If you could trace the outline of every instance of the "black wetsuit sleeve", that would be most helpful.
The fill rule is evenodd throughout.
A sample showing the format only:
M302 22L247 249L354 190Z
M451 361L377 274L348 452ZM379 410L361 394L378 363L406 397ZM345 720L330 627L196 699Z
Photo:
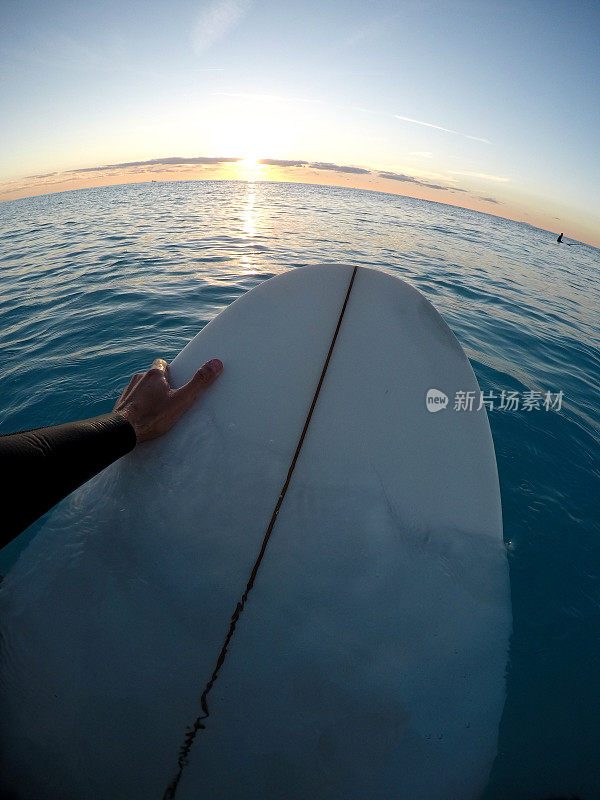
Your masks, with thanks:
M90 419L11 434L0 435L0 465L2 504L0 515L0 547L6 544L68 494L113 462L133 449L136 443L136 436L133 426L119 414L111 413Z

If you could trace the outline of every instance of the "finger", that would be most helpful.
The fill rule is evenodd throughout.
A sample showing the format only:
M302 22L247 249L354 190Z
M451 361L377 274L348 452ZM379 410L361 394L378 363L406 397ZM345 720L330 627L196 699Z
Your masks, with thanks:
M129 385L125 391L125 398L129 397L135 388L141 381L145 373L136 373L132 378Z
M151 369L157 369L167 374L169 366L165 359L157 358L152 362Z
M129 383L122 392L117 402L118 403L127 398L133 389L141 379L143 373L137 373L132 376Z
M190 407L201 391L209 386L219 375L223 369L223 363L218 359L212 359L204 364L186 384L174 393L174 398L181 412Z
M149 371L148 370L149 374L156 374L160 376L167 384L170 389L170 372L169 365L164 359L158 358L152 362L152 365Z

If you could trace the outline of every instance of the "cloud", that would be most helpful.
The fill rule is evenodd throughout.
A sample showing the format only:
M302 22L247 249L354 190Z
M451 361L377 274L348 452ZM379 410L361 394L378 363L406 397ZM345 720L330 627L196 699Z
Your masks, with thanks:
M379 172L379 176L385 179L411 183L421 186L442 191L450 191L449 187L442 186L437 184L433 184L421 181L412 176L390 172ZM463 190L454 189L454 191L465 191Z
M170 166L177 165L216 164L237 162L241 160L240 158L219 157L167 157L143 161L129 162L124 162L115 164L69 170L68 173L80 173L137 167L142 167L158 165Z
M492 144L488 139L467 134L462 133L451 129L423 121L418 120L395 114L394 118L405 122L435 129L455 135L461 136L468 139L481 142L488 144Z
M57 172L28 176L29 184L20 182L20 189L37 185L46 187L61 183L76 181L78 176L89 173L101 173L106 177L118 177L120 172L127 170L129 175L158 174L168 172L175 173L196 166L230 164L244 162L243 157L206 156L183 157L173 156L145 160L124 162L72 169L65 172ZM368 175L402 183L406 183L436 191L452 193L466 193L482 202L499 205L503 203L490 196L479 196L464 188L457 186L431 182L436 179L444 180L444 176L431 172L422 172L420 178L404 173L391 172L329 162L309 162L305 160L295 159L261 158L256 162L266 166L297 169L307 168L351 175ZM18 190L11 182L2 182L0 186L0 196ZM462 174L455 170L455 174Z
M394 17L385 16L374 19L367 23L363 23L344 41L344 46L351 47L368 38L376 37L383 33L388 33L390 24Z
M231 29L237 25L248 12L251 5L250 0L214 0L198 17L192 33L192 41L195 53L200 54L209 48L226 35Z
M214 96L245 99L266 102L296 103L323 104L322 100L298 97L288 97L276 95L238 92L215 91L211 93Z
M342 173L363 174L370 174L370 170L364 168L340 165L327 162L310 162L310 167L317 169L334 171Z
M502 176L498 176L490 174L470 171L449 170L449 174L465 176L472 177L503 183L511 181L509 178Z
M259 159L258 163L266 165L274 166L287 167L298 167L307 166L309 162L298 160L272 159L265 158L267 159Z
M42 174L26 176L26 179L42 179L54 176L58 174L60 174L56 171L52 172Z
M369 109L359 106L342 106L343 109L371 115L376 115L380 114L380 112ZM361 74L359 73L347 73L350 74ZM343 74L345 73L340 73Z

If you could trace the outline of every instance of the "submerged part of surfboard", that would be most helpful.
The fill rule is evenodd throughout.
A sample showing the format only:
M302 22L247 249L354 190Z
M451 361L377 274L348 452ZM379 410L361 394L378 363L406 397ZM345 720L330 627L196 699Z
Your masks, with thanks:
M211 322L177 357L170 368L175 385L182 385L205 360L219 356L226 366L221 376L173 431L116 462L64 502L6 577L0 590L3 790L17 797L144 800L176 794L178 798L296 798L469 800L482 792L494 757L505 690L504 675L511 620L496 462L485 410L454 411L454 393L479 390L465 353L431 304L408 284L375 270L358 268L310 422L250 593L229 641L230 621L247 586L301 437L354 271L349 265L324 265L289 271L246 293ZM430 414L424 398L431 388L450 397L447 407Z

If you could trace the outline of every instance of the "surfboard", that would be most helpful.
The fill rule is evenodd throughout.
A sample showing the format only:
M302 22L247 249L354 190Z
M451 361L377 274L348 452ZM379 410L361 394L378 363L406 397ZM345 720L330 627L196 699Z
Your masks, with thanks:
M505 693L505 671L511 616L496 461L485 406L478 410L476 378L463 349L433 306L411 285L376 269L329 263L287 271L240 297L205 327L170 364L173 383L181 386L205 360L217 356L226 365L221 376L167 436L136 448L64 501L3 581L0 591L2 648L0 746L4 791L17 797L146 800L150 798L297 798L465 800L480 796L492 767ZM473 392L473 409L461 408L456 397Z

